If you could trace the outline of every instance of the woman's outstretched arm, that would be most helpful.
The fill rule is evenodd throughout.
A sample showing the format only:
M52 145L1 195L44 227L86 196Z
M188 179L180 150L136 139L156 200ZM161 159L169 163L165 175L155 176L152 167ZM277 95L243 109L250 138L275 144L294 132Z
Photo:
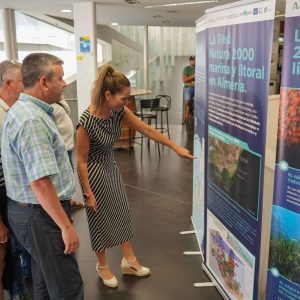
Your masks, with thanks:
M178 145L169 139L154 128L148 125L135 116L132 111L130 111L126 106L125 109L124 121L126 121L130 127L138 131L144 135L155 141L159 143L167 146L173 150L180 156L184 158L190 159L194 159L194 156L190 154L189 150L186 149Z

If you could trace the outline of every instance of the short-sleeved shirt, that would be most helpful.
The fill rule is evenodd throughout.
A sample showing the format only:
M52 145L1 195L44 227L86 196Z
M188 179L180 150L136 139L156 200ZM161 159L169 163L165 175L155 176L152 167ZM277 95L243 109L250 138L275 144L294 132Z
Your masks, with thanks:
M70 108L68 104L65 100L62 100L58 103L52 104L54 117L58 130L62 137L66 147L67 151L73 150L74 146L74 129L72 121L69 115L70 113Z
M184 67L182 74L182 77L187 76L185 77L189 77L193 75L194 75L195 71L195 67L190 66L192 65L186 65L188 66ZM195 85L194 81L189 81L191 82L184 83L184 88L190 87Z
M2 157L6 158L2 161L8 197L16 201L26 203L39 204L29 184L48 175L54 187L61 202L70 199L75 195L75 184L74 175L68 157L64 143L59 133L53 118L53 108L46 103L27 94L21 94L18 100L8 112L3 128L1 148Z

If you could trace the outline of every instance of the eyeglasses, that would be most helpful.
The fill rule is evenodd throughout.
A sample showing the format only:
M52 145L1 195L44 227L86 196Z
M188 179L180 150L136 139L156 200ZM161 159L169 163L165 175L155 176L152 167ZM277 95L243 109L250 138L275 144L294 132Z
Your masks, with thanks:
M18 60L14 59L10 60L6 60L0 63L0 86L3 85L4 81L5 81L4 77L7 72L11 69L15 67L17 65L21 66L21 64Z

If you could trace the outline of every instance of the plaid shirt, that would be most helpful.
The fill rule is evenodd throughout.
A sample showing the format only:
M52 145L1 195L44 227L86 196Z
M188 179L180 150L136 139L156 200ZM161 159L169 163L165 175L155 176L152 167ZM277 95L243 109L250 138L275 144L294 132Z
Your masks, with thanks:
M30 186L30 183L48 175L55 188L60 201L69 200L75 195L75 183L74 176L63 141L59 133L53 118L53 108L44 102L37 99L26 94L21 94L18 100L8 112L3 128L1 150L3 167L8 197L16 201L26 203L39 204Z

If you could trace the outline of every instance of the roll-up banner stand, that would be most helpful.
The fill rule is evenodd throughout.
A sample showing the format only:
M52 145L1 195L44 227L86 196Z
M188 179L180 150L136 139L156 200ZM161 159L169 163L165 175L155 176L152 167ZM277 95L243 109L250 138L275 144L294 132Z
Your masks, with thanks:
M196 30L196 51L195 94L195 106L194 141L194 155L196 158L193 165L193 203L192 220L199 247L201 251L203 260L204 262L205 250L205 186L206 186L205 179L205 154L206 144L207 120L206 105L207 101L206 94L207 96L206 87L207 82L206 79L206 18L203 17L197 21Z
M282 77L280 93L280 101L277 144L277 152L275 170L275 176L270 244L268 271L268 277L266 299L269 300L279 299L283 300L287 299L292 300L300 299L300 5L299 1L286 0L286 6L283 61L282 70Z
M241 1L206 11L206 44L207 54L206 70L207 92L207 120L206 175L206 232L205 270L214 278L223 297L229 299L258 299L258 284L260 256L264 167L268 92L275 5L275 1Z

